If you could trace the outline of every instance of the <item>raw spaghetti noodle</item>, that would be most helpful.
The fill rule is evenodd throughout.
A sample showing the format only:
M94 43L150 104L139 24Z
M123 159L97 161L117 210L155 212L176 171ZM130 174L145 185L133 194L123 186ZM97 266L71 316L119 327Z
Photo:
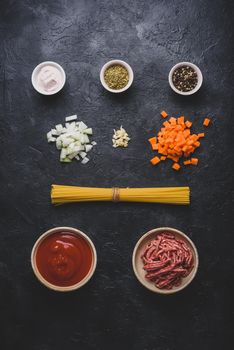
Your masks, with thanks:
M51 190L51 200L52 204L63 204L73 202L103 201L124 202L138 202L159 203L170 204L189 205L190 201L190 191L189 187L173 187L151 188L99 188L85 187L71 186L57 185L53 184Z

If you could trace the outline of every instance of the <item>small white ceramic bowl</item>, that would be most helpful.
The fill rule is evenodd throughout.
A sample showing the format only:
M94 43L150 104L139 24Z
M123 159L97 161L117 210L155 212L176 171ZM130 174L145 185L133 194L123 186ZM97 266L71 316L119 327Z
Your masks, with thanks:
M58 63L51 61L46 61L41 63L35 67L32 73L31 80L33 86L35 90L41 94L46 95L53 95L57 93L63 88L66 81L66 75L64 69ZM50 65L56 68L60 71L61 75L62 78L61 83L55 90L48 92L40 88L37 81L37 76L41 68L48 65Z
M149 231L140 238L136 244L133 252L132 259L132 263L134 272L139 282L145 287L151 291L157 293L166 295L175 293L180 291L190 284L196 275L199 263L198 253L196 248L194 244L190 238L182 232L176 229L167 227L157 228ZM157 288L153 282L145 278L146 271L143 268L144 265L142 261L141 257L148 243L153 240L156 236L163 232L169 232L173 234L177 238L182 240L186 242L186 243L190 248L193 254L194 266L192 270L189 275L182 279L182 282L180 286L175 286L170 290Z
M82 287L90 280L94 273L96 268L97 262L97 256L95 247L93 243L89 237L81 231L77 229L70 227L57 227L47 231L38 238L33 247L31 254L31 264L35 275L40 282L46 287L55 291L64 292L72 291ZM92 264L90 269L87 275L79 282L73 285L69 286L59 286L52 284L45 279L40 273L37 266L36 261L36 256L38 248L41 243L46 237L55 233L63 232L65 231L74 234L81 237L86 240L90 247L92 252Z
M103 66L100 72L100 77L101 83L105 89L109 91L110 92L116 93L120 93L126 91L132 84L134 77L133 71L129 64L124 61L116 59L108 62ZM118 90L109 88L105 81L104 76L105 70L111 66L114 65L118 65L116 64L121 65L126 68L128 72L129 78L128 84L123 88Z
M186 96L187 95L191 95L198 91L199 90L201 86L203 81L203 77L201 71L195 64L188 62L182 62L178 63L174 66L170 70L168 78L170 86L176 93ZM181 66L188 66L194 69L197 74L198 81L196 87L192 90L187 92L183 92L177 89L174 85L172 78L174 71Z

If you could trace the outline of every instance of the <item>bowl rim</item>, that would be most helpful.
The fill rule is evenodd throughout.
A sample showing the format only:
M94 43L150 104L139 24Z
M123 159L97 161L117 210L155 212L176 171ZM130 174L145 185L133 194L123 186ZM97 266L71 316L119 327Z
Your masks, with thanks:
M34 273L38 280L46 287L55 291L62 292L67 292L75 290L80 288L86 284L90 280L94 273L96 269L97 263L97 256L96 249L92 241L85 233L78 229L70 227L64 226L56 227L48 230L41 235L39 237L34 244L31 253L31 265ZM58 286L51 283L46 280L40 273L36 263L36 256L37 250L42 241L47 237L55 233L59 233L61 231L67 231L76 235L81 236L88 242L92 251L93 256L93 260L92 264L88 273L82 280L75 284L70 286Z
M34 69L31 76L31 81L34 88L37 92L43 95L53 95L57 93L64 87L66 80L66 74L62 66L59 64L53 61L44 61L40 63L34 68ZM46 65L51 65L55 67L59 70L62 75L62 83L56 90L49 92L47 92L39 88L38 84L37 86L36 77L37 75L39 70Z
M199 257L197 249L194 243L193 242L186 234L179 230L171 227L161 227L157 228L154 228L142 235L135 245L132 256L132 265L134 273L139 282L146 288L152 292L164 295L167 295L174 294L182 290L188 286L192 281L195 277L197 273L199 264ZM138 271L136 267L136 255L138 251L140 245L144 239L154 233L158 234L163 231L169 231L173 233L175 233L182 236L184 240L189 242L193 249L194 255L194 267L192 271L191 270L191 275L190 277L185 284L179 286L175 289L168 290L164 289L160 289L155 286L153 287L155 288L150 288L146 281L139 276Z
M169 73L168 78L169 84L173 91L180 95L187 96L191 95L195 93L201 88L203 81L203 76L201 71L199 67L193 63L189 62L179 62L172 67ZM196 87L194 89L187 92L183 92L177 89L174 85L172 80L172 76L175 70L184 65L185 65L189 66L195 70L197 74L198 80Z
M118 59L114 59L109 61L104 64L100 71L100 80L103 87L108 91L114 93L120 93L126 91L132 85L134 78L134 74L132 69L130 65L126 62L122 60ZM129 80L127 84L124 88L118 90L109 88L105 81L104 76L105 71L106 69L114 64L118 64L123 66L127 69L129 76Z

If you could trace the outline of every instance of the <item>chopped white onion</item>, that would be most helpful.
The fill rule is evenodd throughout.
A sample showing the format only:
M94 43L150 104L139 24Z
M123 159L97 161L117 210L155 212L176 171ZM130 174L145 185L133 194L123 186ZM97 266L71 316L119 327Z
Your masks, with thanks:
M74 152L68 155L69 160L70 159L72 159L76 157L78 153L79 152Z
M81 163L84 164L88 163L89 162L89 158L86 157L82 159Z
M62 143L61 139L58 139L57 137L56 142L56 146L59 151L62 147Z
M65 120L66 122L73 121L77 119L77 115L71 115L73 116L69 116L65 118Z
M63 140L63 147L67 147L68 146L74 141L73 138L68 138L70 137L66 138Z
M88 128L86 124L85 125L82 121L80 122L78 127L80 131L83 131Z
M88 153L82 151L78 154L82 157L80 158L85 158L87 154Z
M72 160L68 158L63 158L65 159L61 159L60 161L66 163L70 163Z
M89 143L89 137L85 134L83 134L83 138L84 142L82 142L86 144Z
M57 136L58 134L56 129L51 129L51 133L53 136Z
M56 130L57 130L57 134L60 135L62 133L63 129L63 128L62 124L59 124L55 126Z
M86 157L88 152L90 152L94 145L98 144L94 140L90 143L88 135L92 135L92 128L88 128L88 126L82 121L77 121L77 115L73 115L66 118L66 122L64 127L62 124L57 124L54 128L47 133L47 138L48 142L56 142L56 147L60 152L60 161L68 163L72 161L72 159L81 160L81 164L86 164L90 159Z
M67 154L67 150L64 148L62 148L60 155L60 160L63 159L65 159Z
M92 128L88 128L83 131L84 133L85 134L92 135L93 131L92 133Z
M50 137L48 140L49 144L51 142L56 142L56 138L54 137Z
M89 145L85 145L85 152L87 153L94 147L92 145L88 144Z

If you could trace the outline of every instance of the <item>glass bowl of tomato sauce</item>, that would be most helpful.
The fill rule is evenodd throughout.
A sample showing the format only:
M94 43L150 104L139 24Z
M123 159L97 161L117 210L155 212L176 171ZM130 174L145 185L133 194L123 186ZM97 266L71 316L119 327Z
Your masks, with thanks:
M40 282L47 287L56 291L65 292L75 290L83 286L88 282L95 272L97 261L97 256L95 246L89 237L81 231L77 229L69 227L57 227L47 231L38 238L33 247L31 254L31 263L33 271Z

